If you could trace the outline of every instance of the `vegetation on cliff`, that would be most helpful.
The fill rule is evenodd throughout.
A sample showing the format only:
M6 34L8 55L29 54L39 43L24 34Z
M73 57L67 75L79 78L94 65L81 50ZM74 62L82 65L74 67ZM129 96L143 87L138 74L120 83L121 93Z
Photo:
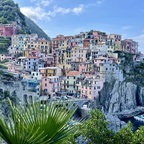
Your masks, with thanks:
M126 83L127 82L131 82L139 86L144 86L144 63L142 62L134 62L133 60L134 54L127 53L123 52L118 52L118 56L120 60L121 58L121 61L120 66L123 71Z
M44 33L42 29L38 26L30 19L25 16L25 15L20 12L20 9L17 3L16 5L13 0L0 0L0 23L3 24L9 24L14 23L18 25L17 33L23 34L28 33L26 34L34 33L38 34L38 36L42 38L49 39L49 37Z
M85 123L81 126L80 127L80 135L84 136L83 137L83 138L87 144L140 144L144 143L144 126L141 126L138 130L134 132L132 126L132 125L130 122L124 127L122 129L115 133L108 129L108 124L105 119L104 115L98 110L97 109L95 110L90 112L90 116L88 120L84 122Z
M2 37L1 35L0 40L0 52L1 54L5 54L8 53L7 47L8 48L11 44L11 38Z

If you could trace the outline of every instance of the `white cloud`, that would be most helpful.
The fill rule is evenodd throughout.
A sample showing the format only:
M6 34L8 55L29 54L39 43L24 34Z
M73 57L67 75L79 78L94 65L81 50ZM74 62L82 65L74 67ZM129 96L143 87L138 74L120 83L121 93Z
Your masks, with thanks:
M83 12L84 10L84 5L80 4L82 5L77 6L79 7L69 8L64 8L55 6L54 9L51 14L54 16L59 13L60 14L65 14L72 13L77 15Z
M28 17L35 21L38 20L50 20L49 13L48 11L48 13L44 11L41 7L37 6L35 7L24 7L20 8L21 12L27 16Z
M132 28L132 26L128 25L127 26L123 26L122 29L124 30L128 30Z
M21 12L27 16L28 17L35 21L38 20L50 20L52 16L53 17L56 16L58 14L65 14L72 13L77 15L83 12L84 10L84 5L80 4L82 5L77 6L79 7L70 8L66 8L54 6L53 9L54 10L48 11L47 11L39 5L34 6L36 7L29 6L31 7L22 7L20 8Z
M57 16L55 15L59 13L62 14L67 14L71 12L71 9L69 8L65 8L54 6L54 10L52 11L51 12L52 16Z
M99 5L103 4L104 0L97 0L96 3L98 5Z
M30 2L34 3L36 6L39 5L46 7L50 5L54 0L30 0Z
M44 6L48 6L54 1L52 0L41 0L41 4Z
M79 5L79 6L72 9L72 11L73 13L78 15L79 14L83 12L84 10L84 5L80 4L82 5Z

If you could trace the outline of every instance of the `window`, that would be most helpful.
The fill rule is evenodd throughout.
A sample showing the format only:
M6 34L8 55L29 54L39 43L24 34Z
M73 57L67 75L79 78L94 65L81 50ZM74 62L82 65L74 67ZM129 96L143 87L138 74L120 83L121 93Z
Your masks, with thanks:
M45 83L45 86L47 86L47 83Z
M69 79L69 76L67 76L67 79Z
M47 79L44 80L47 81Z
M97 86L97 89L100 89L100 86Z

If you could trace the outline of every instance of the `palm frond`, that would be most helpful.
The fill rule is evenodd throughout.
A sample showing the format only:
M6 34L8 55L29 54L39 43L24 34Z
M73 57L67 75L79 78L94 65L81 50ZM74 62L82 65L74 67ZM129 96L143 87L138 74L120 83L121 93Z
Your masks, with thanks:
M43 104L38 103L40 102L35 102L32 104L28 104L28 106L21 106L17 107L13 106L10 100L9 101L11 112L11 117L7 120L3 117L0 121L0 137L9 144L17 144L15 143L24 144L57 144L61 143L66 140L69 136L70 135L75 133L77 129L75 125L71 125L69 124L70 120L76 109L73 107L69 108L71 109L67 109L64 107L57 106L62 104L57 103Z

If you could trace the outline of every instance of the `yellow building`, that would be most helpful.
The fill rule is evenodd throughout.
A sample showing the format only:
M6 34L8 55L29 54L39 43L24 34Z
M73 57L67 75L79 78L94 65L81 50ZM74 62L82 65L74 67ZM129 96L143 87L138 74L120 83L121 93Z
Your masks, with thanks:
M51 54L52 53L51 42L48 40L43 39L39 39L38 42L37 40L35 46L38 51L39 49L42 53Z
M57 53L58 60L57 58L57 66L61 68L62 69L64 69L69 70L71 67L71 63L70 65L71 61L71 52L68 50L63 49L61 50Z
M62 75L61 68L57 67L42 67L44 68L39 68L39 73L42 74L43 77L52 76L61 76Z

